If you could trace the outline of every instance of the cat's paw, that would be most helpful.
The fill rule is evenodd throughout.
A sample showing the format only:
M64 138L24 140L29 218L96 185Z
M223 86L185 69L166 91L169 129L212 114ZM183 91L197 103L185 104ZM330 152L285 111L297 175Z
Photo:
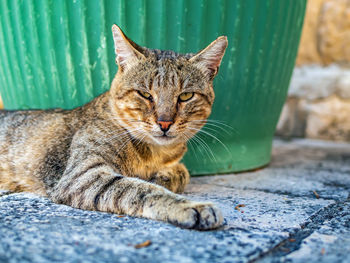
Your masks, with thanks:
M173 181L174 181L174 176L171 175L173 174L165 173L157 173L159 174L154 174L149 180L149 182L162 186L173 192L175 192L175 185Z
M202 230L207 230L214 229L220 227L223 223L223 217L221 211L211 203L188 202L180 205L177 209L174 209L173 218L169 218L172 223L179 226L183 228Z
M177 164L175 165L167 168L158 172L151 177L149 181L158 185L160 185L175 193L182 193L184 190L185 186L189 183L190 177L188 172L186 168L183 164Z

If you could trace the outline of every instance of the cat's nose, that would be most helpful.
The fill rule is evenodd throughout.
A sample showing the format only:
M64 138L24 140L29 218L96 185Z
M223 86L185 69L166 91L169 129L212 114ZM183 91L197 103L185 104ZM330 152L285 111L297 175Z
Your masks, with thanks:
M168 120L166 121L162 120L158 120L157 122L159 125L161 130L164 132L168 131L170 127L173 123L173 121Z

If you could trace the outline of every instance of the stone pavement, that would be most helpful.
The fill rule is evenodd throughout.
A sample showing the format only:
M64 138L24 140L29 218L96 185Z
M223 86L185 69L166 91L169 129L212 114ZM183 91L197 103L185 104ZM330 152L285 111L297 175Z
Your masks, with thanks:
M225 224L221 229L203 232L181 229L165 223L130 217L120 217L112 214L79 210L52 203L48 199L25 193L18 194L0 193L0 262L319 262L350 262L350 144L307 140L281 141L277 139L274 143L273 159L269 167L257 171L230 175L210 176L193 178L186 191L188 197L197 200L209 200L215 203L222 209L225 219ZM148 240L148 246L134 247Z

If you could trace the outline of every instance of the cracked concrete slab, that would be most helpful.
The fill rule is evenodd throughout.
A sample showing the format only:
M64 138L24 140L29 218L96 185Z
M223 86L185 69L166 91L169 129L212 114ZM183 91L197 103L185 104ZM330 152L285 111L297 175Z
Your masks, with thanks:
M294 262L308 262L312 261L316 254L319 259L318 262L350 262L350 203L342 203L333 210L334 215L328 218L309 236L303 240L299 249L285 256L285 259Z
M276 247L260 258L257 262L317 262L350 262L350 206L349 202L340 202L327 207L323 209L318 213L311 217L309 221L305 223L300 231L298 231Z
M169 224L144 219L76 209L67 206L54 204L50 200L27 193L10 193L0 191L0 262L191 262L349 262L350 233L350 202L349 198L350 180L350 144L305 140L282 141L276 140L274 144L273 159L269 167L257 171L230 175L210 176L193 178L186 190L186 195L191 199L215 202L222 210L225 218L225 225L218 230L202 232L177 228ZM137 249L134 246L148 240L151 242L149 246Z

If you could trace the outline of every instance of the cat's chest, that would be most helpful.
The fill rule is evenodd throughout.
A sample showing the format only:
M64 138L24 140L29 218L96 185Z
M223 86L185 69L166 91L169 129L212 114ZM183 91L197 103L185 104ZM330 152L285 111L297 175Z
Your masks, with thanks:
M161 149L163 148L157 149L151 149L147 151L139 153L139 152L135 154L135 158L132 161L132 172L131 176L135 176L145 180L150 179L157 172L173 165L179 162L185 153L186 149L183 145L180 145L175 147L167 149L167 148Z

